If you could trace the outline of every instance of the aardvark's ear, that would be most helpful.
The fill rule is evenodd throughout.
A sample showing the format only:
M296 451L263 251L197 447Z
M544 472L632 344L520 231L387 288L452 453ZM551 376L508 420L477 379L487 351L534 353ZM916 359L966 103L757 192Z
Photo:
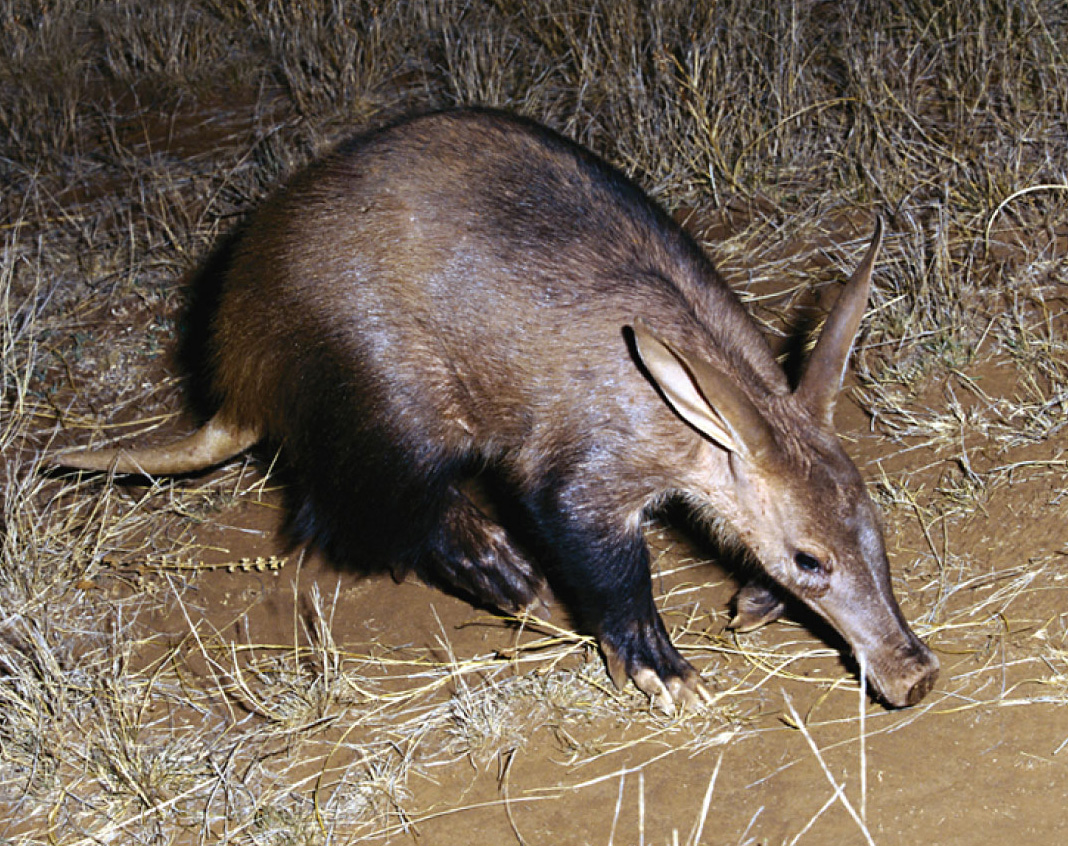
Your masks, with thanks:
M773 432L761 413L739 386L718 368L699 357L683 354L655 334L643 319L637 318L632 327L638 354L649 375L668 403L685 421L720 446L755 464L763 462L775 447Z

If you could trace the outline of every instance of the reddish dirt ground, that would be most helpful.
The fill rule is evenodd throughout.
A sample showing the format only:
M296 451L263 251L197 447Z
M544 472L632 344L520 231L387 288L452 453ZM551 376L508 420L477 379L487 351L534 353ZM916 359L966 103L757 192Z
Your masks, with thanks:
M906 614L914 617L933 599L914 591L924 577L912 564L930 550L930 540L985 574L950 597L932 639L944 667L937 690L918 708L891 712L869 701L866 713L866 822L872 841L887 846L925 842L948 844L1063 842L1068 830L1063 798L1068 788L1068 721L1065 717L1063 668L1037 658L1036 646L1063 649L1068 628L1068 591L1062 565L1064 515L1059 476L1042 473L999 487L975 510L925 532L898 512L887 535ZM859 815L863 783L857 693L774 678L735 707L748 715L743 724L695 753L694 746L651 737L574 765L553 730L536 729L507 757L479 762L466 759L411 775L407 809L418 822L380 841L449 844L685 842L703 818L703 843L792 843L811 824L799 842L845 844L870 842L841 802L831 802L834 791L805 737L786 719L787 696L806 720L813 742ZM288 563L279 574L200 571L185 613L151 620L158 631L185 636L190 609L212 628L251 643L293 643L313 584L327 597L339 590L332 635L342 649L360 652L407 647L440 650L443 637L459 659L507 648L514 634L504 624L468 625L486 614L424 585L335 573L312 555L300 568ZM223 511L220 525L203 531L197 541L229 560L282 553L276 496ZM849 403L843 403L842 426L852 442L851 451L869 476L928 466L910 477L911 490L933 488L948 470L933 452L921 450L885 458L887 441L864 432L864 416ZM712 562L702 571L699 607L720 630L736 583ZM573 741L608 747L629 737L625 727L595 722L563 726ZM819 645L816 635L782 622L747 636L767 645L798 638ZM849 677L838 658L811 661L810 673ZM688 544L668 533L661 567ZM995 460L1037 460L1035 449ZM705 818L701 807L714 772L716 778ZM1022 576L1030 580L1024 592L1005 592ZM706 667L705 674L714 683L718 667Z

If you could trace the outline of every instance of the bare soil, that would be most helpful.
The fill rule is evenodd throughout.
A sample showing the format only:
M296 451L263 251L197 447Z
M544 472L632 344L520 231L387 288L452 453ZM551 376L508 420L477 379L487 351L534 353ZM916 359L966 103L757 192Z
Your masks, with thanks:
M485 758L469 754L411 773L403 815L373 841L441 844L682 842L702 824L707 843L789 843L808 825L805 843L868 843L860 826L834 797L833 776L878 844L1054 843L1068 834L1068 766L1064 652L1068 625L1068 573L1065 569L1063 475L1050 444L987 456L977 445L971 460L1023 465L1004 484L960 514L890 523L888 540L901 600L910 618L933 597L913 594L917 583L938 590L922 571L932 549L945 568L954 560L984 561L983 576L953 586L928 636L944 666L938 687L921 706L895 712L867 700L862 734L854 672L843 664L838 643L800 661L797 680L771 673L731 702L736 719L695 746L674 740L666 717L662 736L607 717L522 725L513 741ZM512 623L419 583L346 574L284 547L278 492L272 491L229 507L195 536L202 551L185 601L144 621L171 648L194 631L217 633L224 641L250 645L307 643L312 591L331 598L331 635L343 654L399 658L395 690L409 685L407 660L463 661L507 651L522 637ZM853 455L869 476L907 474L911 491L922 492L950 482L960 471L930 449L889 450L886 440L865 431L867 419L857 406L844 402L838 414ZM712 561L656 581L666 596L684 584L698 584L688 611L719 638L735 639L724 627L735 582L730 570ZM756 649L821 648L817 633L789 620L737 639ZM659 571L670 571L694 555L693 543L677 531L649 528ZM331 745L347 733L337 725L317 740L319 747L305 762L309 776L341 770L349 753ZM700 666L709 682L767 670L743 653ZM967 373L989 391L1012 382L1004 362L990 362ZM270 558L287 559L278 572L211 569L212 563ZM804 720L818 756L789 713L790 703ZM190 671L208 673L192 647L186 651ZM145 579L176 578L173 572L147 566ZM459 679L438 693L447 698L466 682ZM568 662L600 661L592 649ZM559 608L550 608L553 620L567 625ZM1051 657L1036 659L1036 641ZM630 690L631 708L646 708ZM138 657L150 666L153 649ZM360 737L344 736L345 750ZM706 814L703 803L713 781Z

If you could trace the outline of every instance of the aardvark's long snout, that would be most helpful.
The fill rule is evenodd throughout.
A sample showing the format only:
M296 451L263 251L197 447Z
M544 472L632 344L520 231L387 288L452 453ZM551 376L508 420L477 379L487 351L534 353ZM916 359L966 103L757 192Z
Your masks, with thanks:
M872 684L887 703L895 707L907 707L919 703L934 687L939 671L939 661L930 649L910 630L906 629L904 641L877 651L872 655L866 656L868 676Z

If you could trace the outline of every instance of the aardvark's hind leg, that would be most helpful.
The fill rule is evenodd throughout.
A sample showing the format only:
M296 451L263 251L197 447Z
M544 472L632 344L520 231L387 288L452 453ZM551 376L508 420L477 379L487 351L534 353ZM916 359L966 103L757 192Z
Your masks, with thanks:
M482 511L461 491L450 487L447 503L420 574L427 580L458 590L486 604L508 612L520 611L533 604L544 587L544 579L514 543L506 530Z

